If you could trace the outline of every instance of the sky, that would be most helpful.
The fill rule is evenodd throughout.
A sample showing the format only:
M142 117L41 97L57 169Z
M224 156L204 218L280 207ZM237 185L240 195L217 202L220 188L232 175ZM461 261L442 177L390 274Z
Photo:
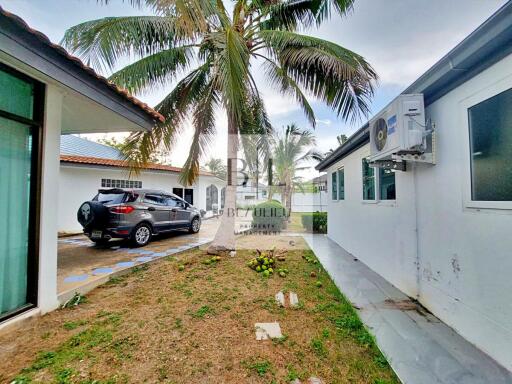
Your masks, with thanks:
M371 114L377 113L390 102L404 89L428 69L504 4L506 0L356 0L354 9L343 18L336 16L321 26L301 32L329 40L360 54L375 68L380 77L371 106ZM120 16L148 14L147 10L136 9L120 0L113 0L106 6L95 0L0 0L0 5L7 10L20 16L32 27L44 33L56 44L60 41L66 29L81 22L111 16ZM312 129L296 103L291 99L281 95L270 87L259 69L259 64L255 63L253 72L261 91L273 126L278 130L292 122L304 129ZM310 100L317 118L315 133L317 149L323 152L337 147L336 136L340 134L350 135L371 117L350 124L345 122L321 102ZM211 157L226 158L227 124L225 116L220 110L217 114L217 135L203 161ZM181 166L185 161L190 143L192 130L188 128L173 149L170 158L173 165ZM172 83L168 89L158 89L136 96L154 107L172 88ZM304 176L313 176L313 171L307 171Z

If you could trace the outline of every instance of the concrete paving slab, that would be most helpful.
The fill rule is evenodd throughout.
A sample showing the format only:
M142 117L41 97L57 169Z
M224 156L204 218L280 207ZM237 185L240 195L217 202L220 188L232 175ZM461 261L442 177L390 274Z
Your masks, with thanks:
M277 302L279 306L284 307L285 305L285 297L283 292L281 291L279 291L275 296L276 302Z
M274 322L272 323L255 323L256 336L256 340L264 340L277 338L281 338L282 335L279 323Z
M512 384L512 373L507 370L459 335L451 328L430 313L423 313L420 306L416 311L412 305L405 309L398 306L394 307L388 303L407 301L413 304L407 296L360 261L354 261L354 257L325 235L303 234L304 238L338 287L355 306L362 320L376 338L379 347L389 360L391 366L404 384Z
M289 295L289 302L291 307L297 307L299 304L298 296L295 292L291 292L290 290Z

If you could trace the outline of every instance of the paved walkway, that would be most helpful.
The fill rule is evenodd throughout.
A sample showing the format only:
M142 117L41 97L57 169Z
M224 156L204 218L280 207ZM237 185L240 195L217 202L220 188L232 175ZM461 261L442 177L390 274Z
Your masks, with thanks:
M62 302L78 291L85 293L99 284L107 280L113 274L126 269L152 261L156 259L208 244L213 238L220 222L217 218L204 221L199 234L190 234L186 231L177 231L154 238L152 242L143 248L133 248L126 242L117 240L111 242L106 246L96 246L83 235L63 238L59 239L58 260L58 294Z
M485 354L479 350L434 316L424 311L400 291L360 261L355 261L353 256L324 235L305 234L304 238L340 289L356 306L363 321L376 337L379 347L387 357L392 367L404 384L432 384L436 383L451 384L497 384L512 383L512 374L506 370Z

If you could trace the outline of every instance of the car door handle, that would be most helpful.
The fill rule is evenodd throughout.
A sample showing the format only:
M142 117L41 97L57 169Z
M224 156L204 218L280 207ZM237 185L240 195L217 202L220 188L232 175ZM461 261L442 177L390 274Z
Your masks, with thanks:
M153 207L148 207L148 211L154 211L157 210Z
M172 208L171 211L173 212L177 212L177 209L176 208Z

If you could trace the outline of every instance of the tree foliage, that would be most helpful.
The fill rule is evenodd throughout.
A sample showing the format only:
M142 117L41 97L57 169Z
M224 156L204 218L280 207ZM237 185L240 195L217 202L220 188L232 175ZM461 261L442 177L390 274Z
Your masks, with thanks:
M120 86L137 93L174 84L166 96L155 108L167 119L150 131L132 133L123 149L133 168L144 166L158 150L169 151L184 129L189 118L193 126L194 135L181 179L183 184L192 184L199 172L199 161L206 153L216 132L216 112L219 108L227 113L230 134L246 133L264 135L273 132L263 101L253 77L257 62L263 63L268 80L278 92L292 96L298 103L313 127L316 117L305 93L327 104L343 118L352 120L368 113L368 103L373 93L373 84L377 77L371 66L359 55L334 43L296 32L318 26L333 14L344 15L351 10L354 0L236 0L228 10L222 0L125 0L134 7L147 6L154 12L153 16L107 17L79 24L66 31L62 43L90 65L105 71L114 69L123 58L129 57L134 62L112 74L110 79Z

